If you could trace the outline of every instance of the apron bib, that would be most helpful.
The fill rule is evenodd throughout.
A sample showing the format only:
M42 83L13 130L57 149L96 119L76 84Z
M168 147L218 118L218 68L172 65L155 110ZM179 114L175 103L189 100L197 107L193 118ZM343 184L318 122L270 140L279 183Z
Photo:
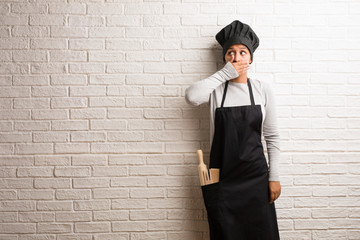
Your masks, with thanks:
M211 147L209 168L220 168L220 181L212 184L201 186L204 201L207 213L210 233L210 240L279 240L279 234L275 207L275 203L269 204L270 199L268 182L269 172L261 140L262 116L261 105L255 105L250 79L248 77L247 82L250 95L251 105L228 107L223 106L226 96L229 81L225 82L225 87L220 108L216 108L215 113L215 126L213 142Z

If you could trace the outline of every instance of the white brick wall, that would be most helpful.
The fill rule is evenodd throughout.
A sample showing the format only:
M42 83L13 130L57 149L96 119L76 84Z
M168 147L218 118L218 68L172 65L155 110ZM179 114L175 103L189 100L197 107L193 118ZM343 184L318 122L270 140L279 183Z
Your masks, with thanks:
M281 174L282 194L276 202L281 239L360 239L360 45L360 3L356 0L254 0L250 1L224 0L147 0L121 1L49 0L33 1L19 0L15 1L0 1L0 12L0 240L74 240L142 240L146 239L187 240L208 240L206 212L203 203L197 172L196 149L202 148L208 161L209 143L209 114L206 106L194 107L187 105L184 99L184 90L192 83L210 75L221 67L221 50L214 37L221 28L237 18L251 25L261 39L249 76L273 82L277 98L279 123L281 130Z

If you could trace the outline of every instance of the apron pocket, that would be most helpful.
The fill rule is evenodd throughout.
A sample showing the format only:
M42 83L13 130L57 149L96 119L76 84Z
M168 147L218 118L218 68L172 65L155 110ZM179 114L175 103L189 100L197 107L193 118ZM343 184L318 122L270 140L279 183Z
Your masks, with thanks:
M220 198L220 182L215 182L217 183L212 183L207 185L201 186L205 206L212 205L218 203Z
M221 192L221 186L220 182L216 182L208 185L201 186L203 197L206 209L210 232L210 239L219 240L224 240L223 230L224 232L223 219L223 200Z

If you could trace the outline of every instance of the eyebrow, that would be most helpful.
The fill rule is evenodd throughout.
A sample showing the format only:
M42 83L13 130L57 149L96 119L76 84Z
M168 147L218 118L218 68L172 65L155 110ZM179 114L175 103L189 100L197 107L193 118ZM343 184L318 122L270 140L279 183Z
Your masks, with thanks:
M240 49L248 49L245 47L240 47ZM232 47L228 48L231 49L235 49Z

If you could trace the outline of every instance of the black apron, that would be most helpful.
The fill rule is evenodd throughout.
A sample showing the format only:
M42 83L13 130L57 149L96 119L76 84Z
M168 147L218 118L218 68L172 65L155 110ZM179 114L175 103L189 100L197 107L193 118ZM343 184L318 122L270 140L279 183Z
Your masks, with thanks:
M266 160L261 140L262 117L261 105L255 105L250 79L248 77L247 82L250 95L251 105L228 107L223 107L229 82L225 82L225 87L220 108L216 108L215 113L215 125L214 136L211 148L209 168L220 168L220 181L212 184L201 186L204 201L207 213L210 233L210 240L280 240L275 207L275 203L269 204L270 197L269 184L268 180L269 174L269 169Z

